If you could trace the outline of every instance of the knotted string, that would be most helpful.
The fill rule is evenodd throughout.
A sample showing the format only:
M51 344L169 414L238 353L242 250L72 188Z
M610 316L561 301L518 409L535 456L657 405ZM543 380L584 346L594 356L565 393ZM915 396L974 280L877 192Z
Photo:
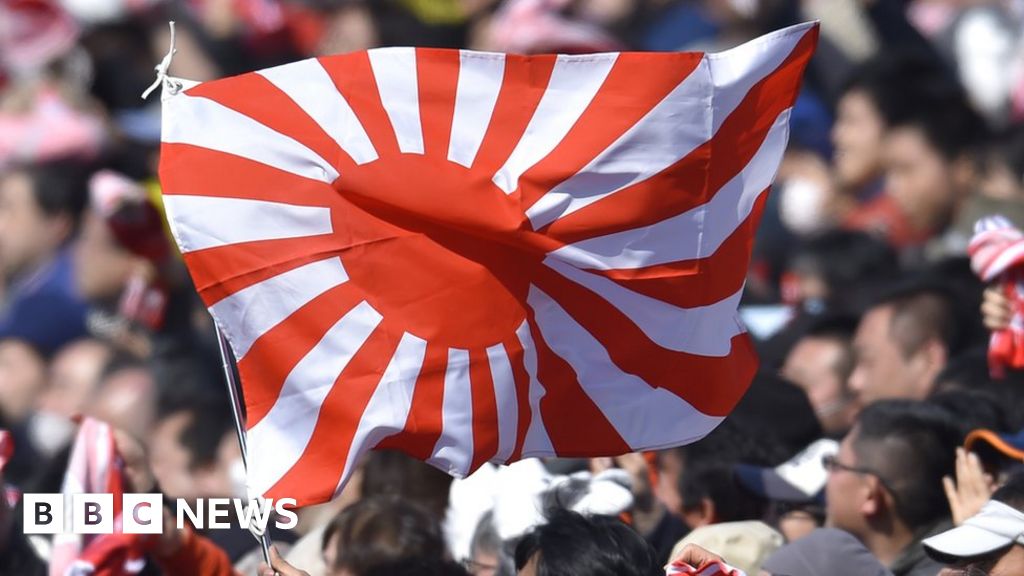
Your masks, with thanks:
M173 56L176 52L175 43L175 22L170 20L170 46L168 52L156 67L157 77L151 85L146 89L142 95L142 99L147 99L150 94L158 87L162 85L173 94L177 93L182 87L181 83L170 78L167 73L172 61Z

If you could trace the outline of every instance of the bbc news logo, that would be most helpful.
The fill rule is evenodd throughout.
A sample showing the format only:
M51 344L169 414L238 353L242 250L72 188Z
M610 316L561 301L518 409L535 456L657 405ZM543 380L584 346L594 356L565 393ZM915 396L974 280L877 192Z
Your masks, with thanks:
M65 494L23 494L24 509L23 528L25 534L109 534L114 532L114 495L101 493ZM296 527L298 517L291 509L297 502L290 498L262 501L233 498L200 499L193 505L181 498L173 502L177 529L183 530L187 522L196 529L230 529L236 526L252 528L261 533L265 532L276 511L274 524L278 529L287 530ZM164 527L163 507L165 499L159 494L139 494L125 493L121 501L121 532L128 534L162 534Z

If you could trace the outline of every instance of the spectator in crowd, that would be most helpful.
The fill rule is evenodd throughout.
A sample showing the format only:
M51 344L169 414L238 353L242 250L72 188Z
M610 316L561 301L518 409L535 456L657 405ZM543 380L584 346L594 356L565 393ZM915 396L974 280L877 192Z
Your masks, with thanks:
M990 501L975 515L967 519L963 525L932 537L924 541L924 547L929 556L939 562L952 566L955 570L946 569L941 574L990 574L994 576L1021 573L1024 569L1024 543L1021 536L1024 532L1024 475L1016 474L1008 479L1006 483L993 494Z
M849 386L862 407L878 400L888 398L924 399L932 392L936 378L944 368L949 358L949 343L957 330L951 302L945 291L925 287L896 292L881 299L864 314L859 323L854 340L856 363L849 380Z
M892 572L885 568L857 538L847 532L833 528L821 528L796 542L786 545L766 559L762 566L763 574L783 576L818 576L824 574L831 574L837 576L891 576Z
M803 337L798 340L789 353L782 368L782 376L799 386L805 391L824 432L831 437L842 437L852 425L857 406L849 386L849 379L854 367L853 332L843 321L821 321L809 329Z
M860 414L853 429L843 440L837 455L827 460L829 479L826 487L827 521L829 526L846 530L855 536L885 565L897 576L931 576L941 568L926 557L920 543L926 535L935 534L948 527L950 512L943 486L943 478L953 474L955 449L960 444L961 432L951 415L937 406L906 400L888 400L868 406Z
M567 511L559 511L549 518L547 523L539 526L522 538L516 546L515 555L516 568L520 576L572 576L586 574L596 576L649 576L656 567L653 550L642 538L619 520L606 517L587 517Z
M0 315L0 336L21 339L36 347L45 355L51 354L68 342L85 335L85 306L74 286L74 267L68 248L77 231L81 214L86 201L82 167L72 162L17 166L0 173L0 270L5 282L3 311Z

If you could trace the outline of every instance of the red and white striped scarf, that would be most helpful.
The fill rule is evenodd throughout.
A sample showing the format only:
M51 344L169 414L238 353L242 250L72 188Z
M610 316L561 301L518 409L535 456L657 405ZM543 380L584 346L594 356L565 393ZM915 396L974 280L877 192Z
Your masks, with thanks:
M991 334L988 355L990 369L994 375L1001 376L1007 367L1016 369L1024 368L1024 265L1024 234L1001 215L980 219L975 226L975 233L968 247L972 269L984 282L999 281L1003 291L1012 304L1012 317L1008 327Z

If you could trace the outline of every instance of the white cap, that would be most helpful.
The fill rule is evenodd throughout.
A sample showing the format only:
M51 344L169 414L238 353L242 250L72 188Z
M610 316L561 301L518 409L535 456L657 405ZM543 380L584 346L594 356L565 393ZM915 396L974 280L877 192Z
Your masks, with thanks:
M964 559L980 557L1009 546L1014 543L1024 544L1024 513L1004 503L991 499L979 513L969 518L960 526L924 540L923 544L928 554L937 560L948 563Z

